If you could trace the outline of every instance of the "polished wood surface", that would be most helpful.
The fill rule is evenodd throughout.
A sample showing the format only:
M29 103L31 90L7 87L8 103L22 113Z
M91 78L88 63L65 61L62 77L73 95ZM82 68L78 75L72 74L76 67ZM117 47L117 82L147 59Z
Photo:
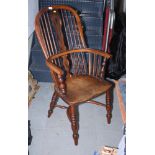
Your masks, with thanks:
M55 91L52 97L52 99L50 105L50 109L48 111L48 117L50 117L53 112L54 109L57 103L57 101L59 97L56 91Z
M111 100L111 93L110 92L111 90L110 89L106 91L106 104L107 116L106 114L107 119L107 123L110 124L112 115L111 113L112 109Z
M101 81L93 77L89 76L73 76L71 77L66 79L66 95L63 97L66 102L70 105L76 104L78 103L82 103L100 95L107 91L111 86L111 83L107 81Z
M71 123L71 127L73 131L73 137L75 145L79 144L78 143L78 136L79 138L78 129L79 129L77 117L76 112L76 106L69 106L67 110L67 115Z
M111 55L100 50L87 48L86 42L85 41L84 34L80 18L76 10L75 10L69 6L63 5L55 5L57 6L52 6L41 9L37 15L35 21L35 31L43 52L46 60L46 64L49 68L51 73L52 78L55 84L55 91L53 95L48 113L48 118L52 115L54 108L57 107L64 109L67 109L67 115L71 123L71 127L73 131L73 137L75 145L77 145L79 136L78 133L79 126L78 123L77 108L79 104L84 103L89 103L104 107L106 108L107 113L106 115L107 119L107 123L110 123L112 115L112 108L111 97L112 83L105 80L103 74L105 66L104 60L111 58ZM101 103L96 101L92 99L104 93L106 94L106 104ZM56 105L59 98L63 99L66 102L67 106Z

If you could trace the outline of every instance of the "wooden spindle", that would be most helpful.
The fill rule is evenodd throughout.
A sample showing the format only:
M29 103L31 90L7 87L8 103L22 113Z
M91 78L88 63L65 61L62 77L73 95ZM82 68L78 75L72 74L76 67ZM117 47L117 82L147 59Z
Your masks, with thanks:
M106 58L104 58L102 65L100 76L101 79L104 79L105 73L105 68L106 62Z
M42 33L44 37L45 43L47 48L47 52L48 58L50 55L49 53L50 49L49 44L46 33L45 26L43 22L42 16L40 19L42 29Z
M52 28L50 23L49 14L47 12L46 16L47 14L47 22L49 26L50 32L52 33L50 33L52 38L53 46L53 53L51 54L55 55L53 54L57 54L58 49L57 49L54 36ZM57 60L59 65L60 67L61 65L61 63L59 59Z
M95 53L93 59L94 59L93 64L93 76L95 76L96 70L96 64L97 66L96 61L96 59L97 57Z
M77 36L78 43L78 47L80 48L84 48L87 46L84 44L82 44L82 42L80 38L80 34L78 30L77 24L75 20L75 17L72 16L70 12L71 20L73 24L72 24L74 28L72 29L75 29L75 36ZM81 63L82 61L81 65L81 69L80 70L84 68L85 75L87 71L86 62L86 61L84 57L84 53L79 53L80 56L81 54L81 60L82 58Z
M64 95L66 94L66 86L64 81L62 75L58 75L59 88L63 96Z
M53 50L53 46L51 40L49 28L47 24L47 22L45 14L43 14L43 17L46 28L47 32L47 36L49 43L49 47L50 49L49 52L51 56L53 54L51 52L55 51Z

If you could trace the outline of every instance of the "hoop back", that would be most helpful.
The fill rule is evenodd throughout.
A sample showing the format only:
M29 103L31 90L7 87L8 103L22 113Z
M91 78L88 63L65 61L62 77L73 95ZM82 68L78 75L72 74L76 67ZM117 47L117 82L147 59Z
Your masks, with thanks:
M52 55L53 55L70 50L83 48L87 48L86 45L80 18L77 13L74 9L68 6L64 5L57 5L55 6L48 7L40 10L36 17L35 24L35 28L36 34L43 51L45 58L47 59ZM62 58L57 59L53 62L61 68L65 69L66 72L75 75L90 75L95 76L101 78L100 74L103 69L102 65L103 59L102 57L95 54L89 53L85 53L79 52L81 53L75 53L68 55L70 56L65 56Z

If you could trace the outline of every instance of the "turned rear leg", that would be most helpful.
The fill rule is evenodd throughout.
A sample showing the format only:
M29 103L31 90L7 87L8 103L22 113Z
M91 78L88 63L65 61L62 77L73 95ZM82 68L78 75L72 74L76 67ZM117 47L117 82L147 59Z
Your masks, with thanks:
M67 115L71 123L71 125L73 133L73 137L75 145L78 145L78 136L79 138L78 131L78 121L75 109L75 106L69 106L67 110Z
M110 124L111 122L112 113L111 115L112 112L112 105L111 100L112 102L111 96L111 92L109 89L106 93L106 108L107 114L106 115L107 119L107 123Z
M58 99L59 98L57 93L55 92L57 91L55 91L52 97L51 104L50 102L50 107L48 111L48 116L49 118L52 114Z

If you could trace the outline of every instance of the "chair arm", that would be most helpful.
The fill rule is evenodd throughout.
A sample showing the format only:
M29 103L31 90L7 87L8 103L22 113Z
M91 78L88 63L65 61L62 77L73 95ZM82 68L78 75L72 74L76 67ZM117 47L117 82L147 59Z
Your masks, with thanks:
M59 75L61 75L62 76L64 72L63 71L62 69L61 69L56 65L51 62L47 59L46 61L46 65L53 71Z
M66 84L63 78L63 74L64 74L63 70L61 69L57 66L51 62L47 59L46 62L47 65L50 69L51 70L58 74L58 83L57 84L60 90L60 93L63 95L67 94L66 93Z
M58 54L52 55L54 56L49 57L49 60L52 60L57 58L62 57L65 55L67 55L73 53L80 53L78 52L87 53L91 53L99 55L104 57L108 59L112 57L113 56L109 54L100 50L85 48L81 49L77 49L66 51L64 51Z

